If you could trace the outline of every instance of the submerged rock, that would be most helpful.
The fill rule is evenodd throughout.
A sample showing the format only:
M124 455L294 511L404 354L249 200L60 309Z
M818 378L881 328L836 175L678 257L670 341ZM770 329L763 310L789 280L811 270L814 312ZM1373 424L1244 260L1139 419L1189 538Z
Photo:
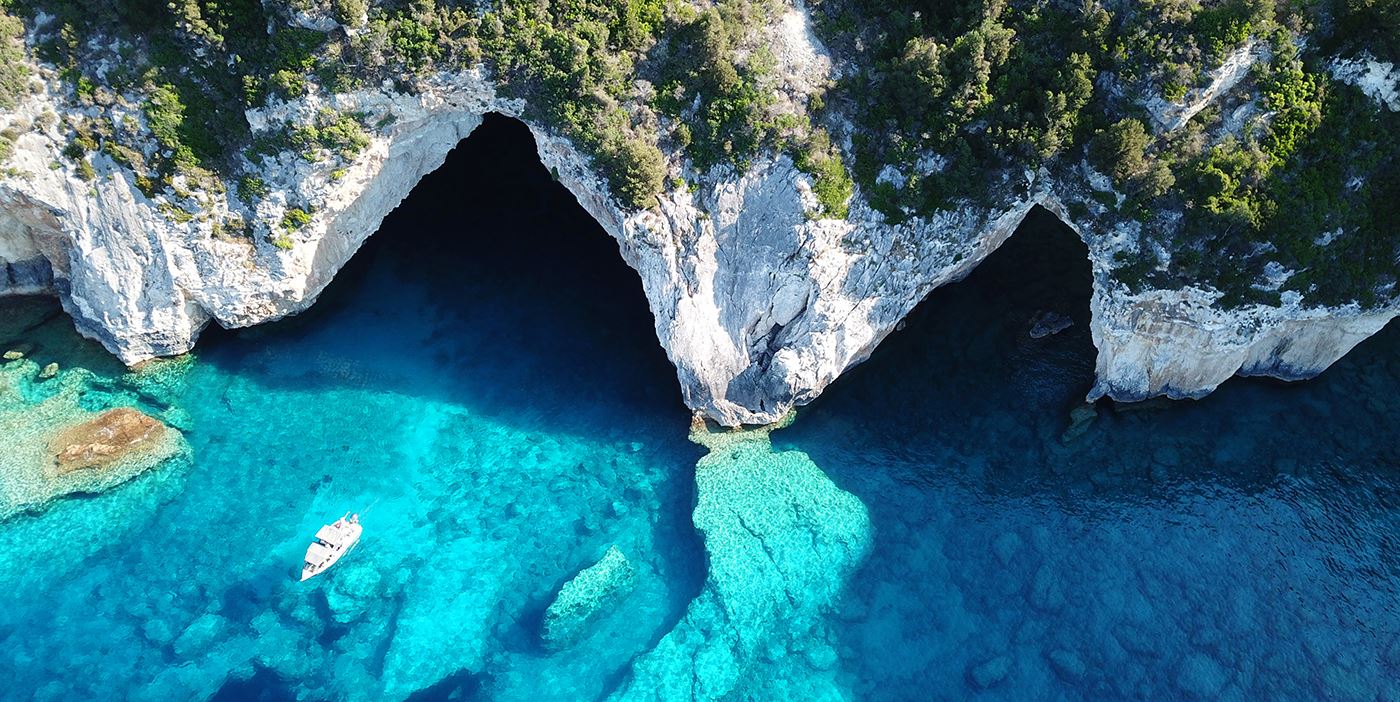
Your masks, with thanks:
M326 606L336 623L345 624L361 620L384 598L386 589L381 582L383 576L374 564L362 559L346 564L339 568L330 584L325 590Z
M1047 654L1052 668L1060 678L1070 682L1075 682L1081 680L1087 672L1087 666L1081 657L1075 652L1061 649L1057 649Z
M617 546L612 546L599 561L580 572L564 585L545 613L542 634L543 643L552 648L567 647L582 638L588 627L632 592L636 584L636 571Z
M1062 582L1049 566L1043 565L1038 568L1033 577L1027 596L1027 600L1034 608L1043 612L1057 611L1066 604L1066 597Z
M1097 418L1097 412L1092 404L1084 404L1076 407L1070 412L1070 424L1061 437L1062 443L1069 443L1080 437L1087 432Z
M836 486L804 453L796 451L773 452L766 430L707 434L700 429L692 438L712 449L697 465L697 503L692 520L703 536L710 566L705 586L675 628L634 664L631 680L619 690L615 699L721 699L742 688L753 699L833 699L840 696L833 672L841 667L822 660L831 652L809 648L826 646L823 615L831 610L850 573L863 561L872 543L868 511L857 498Z
M1010 566L1017 553L1020 549L1023 542L1019 535L1013 532L1006 532L999 536L993 543L992 547L995 554L1000 563L1004 566Z
M52 471L57 476L77 470L107 468L121 461L130 459L159 447L167 429L161 422L133 408L124 407L107 410L92 420L64 428L49 441L49 449L53 457Z
M172 647L176 655L187 660L197 656L211 647L218 639L231 633L228 620L223 617L213 613L205 613L190 624L173 642Z
M1002 655L983 662L972 667L968 673L968 677L977 688L984 689L992 687L1004 681L1012 668L1013 660L1008 656Z
M116 407L96 413L84 409L78 402L94 381L93 373L79 369L63 374L44 386L57 388L40 394L36 401L30 396L36 364L27 359L7 365L0 375L0 435L7 444L0 454L0 520L26 509L40 509L59 496L80 492L99 492L115 486L159 465L188 458L189 448L180 432L131 407Z
M1229 673L1213 658L1203 653L1196 653L1187 656L1182 662L1178 675L1177 682L1182 691L1195 698L1204 699L1215 699L1229 681Z
M1067 316L1051 311L1045 311L1036 315L1028 332L1031 338L1038 339L1057 334L1073 326L1073 321Z

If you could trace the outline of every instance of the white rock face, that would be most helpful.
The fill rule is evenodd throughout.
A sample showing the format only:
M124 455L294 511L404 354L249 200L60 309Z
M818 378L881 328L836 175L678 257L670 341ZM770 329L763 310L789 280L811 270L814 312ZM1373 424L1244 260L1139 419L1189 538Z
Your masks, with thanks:
M1364 312L1354 307L1335 309L1254 306L1227 312L1209 306L1215 295L1191 287L1178 291L1154 291L1134 296L1101 295L1097 289L1093 299L1093 338L1098 351L1096 367L1097 382L1088 399L1109 396L1119 400L1137 400L1163 395L1175 398L1200 398L1236 373L1293 380L1313 377L1397 316L1395 310Z
M1250 69L1257 63L1268 60L1270 53L1267 46L1256 40L1251 40L1227 56L1220 67L1210 73L1210 82L1204 87L1189 92L1184 102L1172 103L1160 97L1149 100L1145 105L1158 127L1164 131L1171 131L1181 128L1194 116L1239 84L1248 74Z
M232 201L217 202L186 223L173 220L134 187L131 175L103 156L93 157L97 180L82 182L59 155L62 145L57 131L28 133L20 139L0 191L0 294L48 292L59 295L81 332L98 340L127 363L187 351L210 320L227 327L248 326L299 312L309 306L354 252L410 190L492 111L520 116L524 105L499 98L481 72L439 75L414 96L383 88L274 106L247 115L254 128L294 119L309 120L324 106L393 120L343 172L287 154L262 164L269 191L253 213ZM842 373L863 360L932 289L965 276L1012 233L1029 210L1040 203L1068 219L1044 173L1000 184L1006 206L991 211L971 206L896 225L888 223L857 194L847 220L815 220L810 180L785 157L762 159L742 175L717 171L700 179L698 190L666 192L651 211L627 212L610 197L605 183L569 142L531 124L541 160L618 243L621 255L638 273L655 319L656 335L676 367L685 403L726 425L773 422L794 406L811 401ZM1094 272L1093 335L1100 352L1094 397L1200 396L1236 372L1298 378L1315 375L1396 314L1395 310L1372 312L1289 306L1221 312L1204 291L1154 291L1131 297L1111 282L1112 255L1132 241L1131 233L1082 231ZM260 223L278 222L289 207L306 207L312 221L290 235L290 250L280 250L262 236L232 239L211 235L215 220L236 213ZM804 16L785 16L778 28L782 61L807 64L826 55L812 43ZM22 117L66 108L45 92L20 107Z
M1400 112L1400 71L1393 63L1376 60L1373 56L1363 55L1355 59L1340 59L1333 61L1330 66L1331 72L1337 80L1357 86L1363 92L1390 110Z

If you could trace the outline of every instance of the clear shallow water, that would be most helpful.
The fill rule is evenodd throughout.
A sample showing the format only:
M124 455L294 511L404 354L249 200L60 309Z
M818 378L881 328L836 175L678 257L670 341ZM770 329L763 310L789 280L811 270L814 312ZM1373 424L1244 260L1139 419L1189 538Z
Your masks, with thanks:
M0 696L15 699L596 699L614 694L681 699L693 689L756 699L1176 699L1392 699L1400 697L1399 447L1392 431L1400 406L1400 333L1393 329L1368 342L1317 381L1296 385L1234 380L1206 401L1101 409L1082 437L1062 443L1068 413L1091 382L1087 272L1072 234L1035 218L966 282L940 291L884 347L772 440L779 456L754 443L698 461L671 368L656 345L638 283L609 242L528 157L529 139L504 122L490 124L417 190L309 314L261 329L211 334L170 394L128 400L173 405L195 453L194 465L149 474L101 496L60 500L44 513L0 522ZM615 543L638 569L638 588L580 644L552 654L537 643L541 615L560 585ZM367 510L364 544L327 575L304 585L292 581L308 534L346 509ZM1030 340L1025 322L1046 308L1072 315L1076 326L1049 339ZM37 351L111 375L99 357L51 340ZM88 401L98 405L123 390L99 386Z

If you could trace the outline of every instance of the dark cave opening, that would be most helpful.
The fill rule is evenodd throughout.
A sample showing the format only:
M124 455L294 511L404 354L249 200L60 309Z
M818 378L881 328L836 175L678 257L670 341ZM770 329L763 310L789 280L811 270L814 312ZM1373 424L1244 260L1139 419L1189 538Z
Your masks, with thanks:
M1044 207L1035 207L1006 241L962 280L936 289L907 316L901 330L884 340L865 363L849 371L812 406L811 414L850 411L849 405L867 403L904 407L903 416L921 416L930 423L987 410L989 405L1017 407L1028 416L1045 415L1061 418L1086 395L1093 382L1095 352L1090 331L1092 277L1087 248L1075 232Z
M293 332L360 303L366 277L386 266L427 286L435 299L463 301L444 307L465 317L477 316L483 306L512 312L514 324L501 323L493 353L526 352L529 357L556 356L539 371L550 374L565 391L595 396L613 392L629 395L623 400L683 412L674 370L656 338L653 319L636 273L622 260L615 241L540 162L530 130L519 120L492 113L449 153L443 165L425 176L347 263L313 306L299 315L255 329L224 331L211 327L199 344L205 349L221 344L221 337Z

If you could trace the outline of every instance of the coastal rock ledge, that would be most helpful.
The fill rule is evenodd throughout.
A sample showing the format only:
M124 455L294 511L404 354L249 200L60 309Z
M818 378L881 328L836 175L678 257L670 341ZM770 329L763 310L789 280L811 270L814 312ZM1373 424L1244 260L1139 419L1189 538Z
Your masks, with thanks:
M811 179L785 155L760 157L743 173L722 166L697 175L668 153L674 178L651 209L622 207L584 154L563 137L527 120L543 163L617 242L622 256L638 273L655 320L656 335L676 367L685 403L724 425L769 423L816 397L843 372L862 361L932 289L963 277L1012 234L1031 208L1043 205L1073 227L1087 245L1093 274L1092 335L1099 354L1092 398L1200 397L1236 373L1296 379L1315 376L1400 312L1393 300L1376 308L1318 306L1286 292L1280 304L1221 308L1215 290L1193 287L1131 291L1112 276L1115 254L1138 247L1138 223L1116 218L1090 194L1105 195L1104 177L1085 165L1055 172L1028 171L1002 184L997 205L970 204L893 224L857 189L844 219L822 218ZM380 126L349 164L306 161L290 150L260 161L265 193L253 207L227 196L202 200L194 217L172 217L170 195L145 196L130 171L102 152L91 155L92 173L84 174L61 157L66 141L57 127L36 127L20 135L0 184L0 294L58 295L80 332L99 341L126 363L188 351L207 323L243 328L305 310L390 211L492 112L522 119L525 105L499 96L488 74L481 70L437 73L411 94L383 86L330 95L319 93L247 112L254 132L272 125L312 122L326 110L358 114ZM34 88L9 115L40 126L42 114L75 114L59 78L38 67ZM830 60L808 32L792 32L789 41L807 41L807 63L792 70L830 74ZM219 227L230 219L248 223L253 236L228 236ZM293 213L306 221L283 226Z

